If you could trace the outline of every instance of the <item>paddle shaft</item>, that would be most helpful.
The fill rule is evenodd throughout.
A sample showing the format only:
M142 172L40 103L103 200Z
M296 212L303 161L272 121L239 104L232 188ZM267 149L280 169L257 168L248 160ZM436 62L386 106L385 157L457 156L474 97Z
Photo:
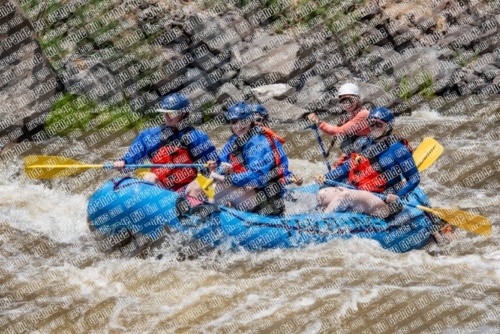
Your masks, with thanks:
M336 136L333 136L328 149L326 152L326 158L328 158L330 154L330 153L334 146L337 138Z
M125 165L124 168L204 168L208 165L204 164L145 164L141 165ZM107 169L108 168L114 168L114 166L112 165L103 165L103 168Z
M327 159L327 154L324 147L322 140L320 136L318 128L316 124L314 124L305 128L306 129L310 128L313 129L315 131L316 137L322 152L322 154L325 160L325 162L329 171L331 171L331 166L328 160Z
M130 165L124 165L123 169L124 168L129 168L133 169L142 168L204 168L207 166L203 164L140 164L142 165L128 164ZM31 165L27 168L45 168L49 169L58 168L75 168L79 169L90 168L96 168L111 169L116 168L112 165L85 165Z

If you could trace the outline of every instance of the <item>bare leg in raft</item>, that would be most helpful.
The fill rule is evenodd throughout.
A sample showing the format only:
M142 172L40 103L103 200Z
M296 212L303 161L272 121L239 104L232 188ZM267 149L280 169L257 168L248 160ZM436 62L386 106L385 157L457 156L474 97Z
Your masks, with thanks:
M386 218L389 214L389 209L387 204L381 199L367 191L359 190L353 190L342 187L328 187L320 190L317 195L318 204L323 208L325 213L335 212L333 211L342 212L348 211L366 214L381 218Z

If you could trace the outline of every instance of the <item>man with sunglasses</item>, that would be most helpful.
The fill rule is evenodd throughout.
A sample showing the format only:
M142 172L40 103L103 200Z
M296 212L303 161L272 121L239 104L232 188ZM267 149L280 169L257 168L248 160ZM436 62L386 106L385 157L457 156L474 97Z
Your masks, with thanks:
M282 157L278 151L278 141L264 131L256 124L254 107L243 102L237 102L229 108L226 117L231 127L233 134L220 153L221 167L225 170L217 172L217 164L209 161L208 168L212 172L211 177L217 180L215 201L220 204L226 205L230 204L240 210L254 212L265 215L281 215L284 211L284 190L282 185L285 174Z
M360 90L358 86L352 83L346 83L341 86L338 93L339 97L339 102L346 113L337 126L330 125L323 121L321 121L315 113L309 114L308 119L317 124L319 129L325 133L336 137L332 141L332 146L336 138L340 139L340 147L343 153L332 167L335 168L347 161L349 154L357 150L355 146L356 139L361 136L367 136L370 132L369 126L367 120L369 115L369 111L362 108L360 101Z
M412 156L413 150L407 141L392 133L392 128L395 117L387 108L380 107L372 110L368 118L370 133L368 137L368 142L363 148L360 154L352 152L347 162L328 173L317 178L318 184L324 184L326 179L337 180L348 178L350 184L360 190L352 190L344 187L324 188L318 194L318 203L324 207L326 212L351 210L384 218L395 215L401 210L401 206L396 204L397 200L410 194L418 185L420 181L420 175ZM387 198L385 202L372 193L383 193Z
M139 163L149 159L154 164L204 164L210 161L219 161L216 149L205 133L192 127L189 118L189 101L183 94L175 93L162 98L161 106L157 111L164 114L164 124L158 127L146 129L134 140L125 156L114 162L114 167L121 170L125 164ZM192 194L190 189L195 187L197 171L193 168L153 168L150 173L144 174L143 179L154 183L160 183L167 189L184 193L193 196L198 195L198 192Z

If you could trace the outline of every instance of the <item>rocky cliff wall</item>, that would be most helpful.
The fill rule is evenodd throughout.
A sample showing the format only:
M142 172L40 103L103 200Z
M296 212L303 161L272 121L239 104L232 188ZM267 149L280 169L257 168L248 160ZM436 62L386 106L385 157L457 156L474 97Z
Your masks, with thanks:
M364 102L390 107L397 113L410 112L413 105L427 100L434 109L461 95L474 95L481 100L500 90L499 2L442 0L388 1L319 0L315 1L170 1L156 0L100 1L82 0L42 2L23 0L24 14L10 2L2 0L3 40L12 40L24 33L27 37L18 43L2 42L2 59L14 59L18 50L27 49L23 56L2 68L2 112L5 116L1 127L3 143L21 138L35 125L33 118L43 122L43 107L56 100L49 123L51 131L46 131L38 138L45 138L65 128L103 126L124 113L129 114L127 124L152 114L162 95L180 91L191 98L195 121L206 121L238 100L264 104L275 119L283 121L295 120L312 111L334 114L340 112L336 97L337 88L346 81L356 82L361 86ZM16 77L8 73L23 67ZM102 112L108 112L110 116L98 118ZM23 65L29 59L34 66ZM62 87L62 95L54 94Z
M44 120L48 115L54 102L58 85L58 80L37 40L37 36L30 21L19 5L15 1L0 0L0 132L0 146L4 146L9 143L31 138L36 133L43 128Z

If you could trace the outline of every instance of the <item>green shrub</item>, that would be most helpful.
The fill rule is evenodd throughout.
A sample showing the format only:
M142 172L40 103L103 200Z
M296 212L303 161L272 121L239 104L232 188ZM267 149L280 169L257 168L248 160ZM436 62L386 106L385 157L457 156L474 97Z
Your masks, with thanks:
M44 126L48 134L63 136L77 129L84 131L92 129L101 129L112 123L125 117L126 119L123 128L132 128L158 116L158 114L141 114L133 112L126 102L119 105L114 105L110 106L94 101L79 108L77 107L78 103L76 103L78 96L65 92L63 99L53 105L49 116L45 122Z

